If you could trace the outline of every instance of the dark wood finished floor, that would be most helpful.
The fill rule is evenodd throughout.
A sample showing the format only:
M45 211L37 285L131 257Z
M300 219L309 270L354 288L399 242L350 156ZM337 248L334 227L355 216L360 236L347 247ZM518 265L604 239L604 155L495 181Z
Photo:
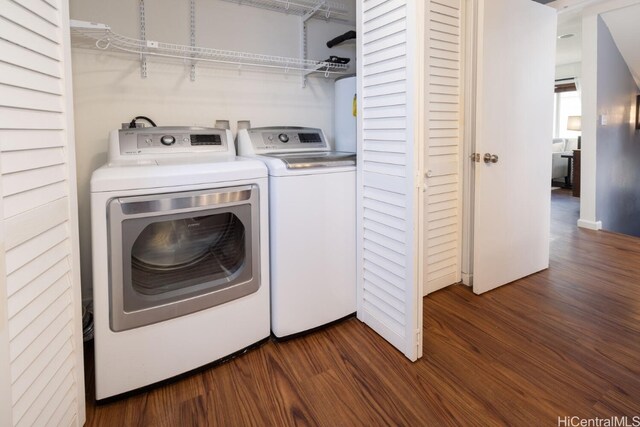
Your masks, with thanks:
M232 361L165 386L126 399L96 407L93 400L90 360L87 364L87 426L276 426L299 425L348 426L404 425L408 426L467 425L557 426L558 416L607 417L617 415L640 416L640 240L624 236L575 228L579 202L565 190L553 191L552 243L550 269L478 297L464 286L453 286L429 296L424 301L424 358L413 364L355 318L322 331L284 343L268 343Z

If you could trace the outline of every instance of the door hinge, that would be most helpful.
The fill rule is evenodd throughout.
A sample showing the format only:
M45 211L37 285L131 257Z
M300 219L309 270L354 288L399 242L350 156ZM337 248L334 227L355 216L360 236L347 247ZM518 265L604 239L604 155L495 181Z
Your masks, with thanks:
M473 162L480 162L481 157L480 153L472 153L470 156L470 158L472 161Z

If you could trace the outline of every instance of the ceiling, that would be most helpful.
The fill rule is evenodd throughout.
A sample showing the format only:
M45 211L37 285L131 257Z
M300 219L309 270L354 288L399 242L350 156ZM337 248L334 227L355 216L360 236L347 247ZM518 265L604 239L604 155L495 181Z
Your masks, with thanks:
M640 87L640 51L637 47L637 42L640 38L640 5L636 4L600 14L609 29L615 42L639 87ZM556 65L563 65L580 62L582 58L582 8L578 7L558 14L558 36L566 34L574 34L571 38L557 39ZM539 3L547 4L554 0L533 0Z
M638 49L638 40L640 40L640 4L627 7L604 13L601 16L608 28L619 50L627 64L637 84L640 86L640 49Z
M580 11L562 13L558 15L558 36L568 35L573 34L573 36L566 38L558 38L556 43L557 47L556 54L556 65L562 65L581 62L582 56L582 20Z
M582 40L581 10L577 9L576 10L563 12L558 15L558 36L573 34L573 36L557 40L556 65L563 65L581 62ZM550 3L555 0L533 0L539 3L545 4Z

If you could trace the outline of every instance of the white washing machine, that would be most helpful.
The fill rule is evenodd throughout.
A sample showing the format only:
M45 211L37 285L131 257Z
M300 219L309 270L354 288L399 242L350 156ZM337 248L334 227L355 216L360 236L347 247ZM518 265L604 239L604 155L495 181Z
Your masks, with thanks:
M222 129L177 128L143 128L112 131L109 144L109 163L94 172L91 185L96 396L99 400L152 384L210 363L242 350L270 336L268 248L268 185L267 170L261 161L237 158L230 132Z
M356 311L356 260L355 201L356 177L355 154L333 152L321 129L290 127L270 127L241 130L238 134L238 154L242 156L255 156L266 163L269 170L270 213L271 299L272 308L271 326L274 336L281 338L309 330L348 316Z

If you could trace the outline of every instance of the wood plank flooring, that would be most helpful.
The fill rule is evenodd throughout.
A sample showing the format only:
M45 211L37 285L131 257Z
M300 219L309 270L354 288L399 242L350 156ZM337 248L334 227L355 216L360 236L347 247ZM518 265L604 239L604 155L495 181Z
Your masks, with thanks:
M400 425L404 426L469 425L557 426L559 416L601 417L640 415L640 240L622 235L576 229L578 200L562 189L553 193L551 268L481 296L474 295L466 286L453 286L426 297L424 304L424 358L413 364L355 318L316 333L284 343L268 343L230 362L126 399L98 406L93 401L92 361L87 360L87 426L286 426L290 425L349 426Z

